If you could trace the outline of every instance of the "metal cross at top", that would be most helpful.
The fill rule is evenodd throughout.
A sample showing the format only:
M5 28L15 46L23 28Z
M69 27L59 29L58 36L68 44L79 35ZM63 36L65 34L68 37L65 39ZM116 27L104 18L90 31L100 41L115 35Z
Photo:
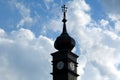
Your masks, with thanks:
M63 16L63 20L61 20L65 23L67 21L66 18L67 7L64 5L62 6Z
M67 23L66 16L67 8L64 4L62 7L63 15L63 21L62 19L63 25L63 33L62 31L63 35L65 33L67 33L66 26L66 21Z
M62 7L62 10L63 12L67 12L67 8L64 4Z

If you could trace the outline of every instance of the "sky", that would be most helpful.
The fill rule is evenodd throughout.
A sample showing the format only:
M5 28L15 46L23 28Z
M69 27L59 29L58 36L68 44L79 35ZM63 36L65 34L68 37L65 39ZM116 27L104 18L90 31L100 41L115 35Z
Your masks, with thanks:
M68 7L67 14L67 30L70 36L74 38L76 42L76 46L72 51L79 56L78 61L78 74L80 75L77 80L120 80L120 4L120 0L0 0L0 80L52 80L52 75L49 74L52 72L52 67L51 63L52 57L50 54L57 51L54 47L54 42L61 33L63 25L62 20L63 15L61 7L64 3Z

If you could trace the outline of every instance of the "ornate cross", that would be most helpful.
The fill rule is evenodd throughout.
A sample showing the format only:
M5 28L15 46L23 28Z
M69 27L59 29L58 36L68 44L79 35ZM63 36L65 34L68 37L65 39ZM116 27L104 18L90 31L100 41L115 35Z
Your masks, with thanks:
M67 8L64 4L62 7L62 10L63 12L67 12Z
M63 20L61 20L65 23L67 21L66 18L67 7L64 5L62 6L63 16Z
M63 33L67 33L66 26L66 20L67 22L66 17L67 8L64 4L62 7L63 15L63 21L62 19L63 25Z

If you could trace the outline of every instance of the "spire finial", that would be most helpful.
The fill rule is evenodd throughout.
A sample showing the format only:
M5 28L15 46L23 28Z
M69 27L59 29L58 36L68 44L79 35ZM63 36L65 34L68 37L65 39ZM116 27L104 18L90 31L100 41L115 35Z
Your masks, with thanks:
M63 21L62 19L63 25L63 33L67 33L66 26L66 21L67 23L66 16L67 8L64 4L62 7L63 15Z
M63 22L66 22L67 21L66 18L67 7L64 5L62 6L63 16Z

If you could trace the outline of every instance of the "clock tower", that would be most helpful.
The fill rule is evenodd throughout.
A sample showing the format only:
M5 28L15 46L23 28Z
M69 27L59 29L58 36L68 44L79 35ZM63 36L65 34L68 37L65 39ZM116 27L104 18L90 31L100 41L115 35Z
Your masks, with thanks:
M73 49L75 45L75 41L72 37L71 38L67 32L66 27L66 21L67 23L66 17L67 7L64 5L62 8L63 14L63 18L62 23L63 21L63 30L60 36L59 35L55 41L54 46L58 51L54 53L51 54L53 59L52 60L53 72L51 73L53 76L53 80L77 80L77 78L79 75L77 73L77 63L78 65L77 60L78 56L72 52L72 48Z

